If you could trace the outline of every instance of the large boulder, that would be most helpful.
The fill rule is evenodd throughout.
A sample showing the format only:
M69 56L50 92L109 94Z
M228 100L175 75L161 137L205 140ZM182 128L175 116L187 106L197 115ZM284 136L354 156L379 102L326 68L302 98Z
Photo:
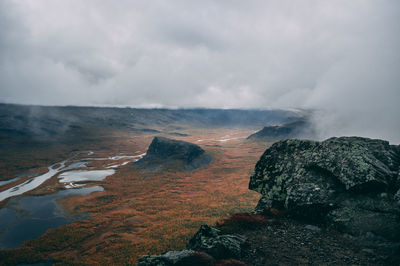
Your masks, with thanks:
M202 225L198 231L193 237L190 241L187 248L191 249L205 252L210 255L216 259L226 259L233 258L238 259L241 255L242 245L245 243L246 239L242 236L238 234L221 234L221 231L213 227L206 225Z
M222 234L221 231L214 227L206 225L202 225L198 231L189 242L187 246L188 250L176 251L169 251L160 255L144 255L139 259L138 266L175 266L194 265L192 266L200 265L204 266L209 265L215 265L215 260L232 259L232 258L237 259L241 257L242 247L247 239L243 236L238 234Z
M400 163L400 146L390 145L387 141L356 137L342 137L329 139L321 142L305 140L288 140L277 142L265 151L256 165L254 173L250 179L249 188L259 192L262 196L255 211L262 211L269 208L286 209L292 216L319 222L324 222L328 225L342 231L355 235L370 233L396 241L400 239L399 215L400 187L399 169Z
M136 166L146 170L159 170L165 167L170 166L182 168L185 170L191 170L199 168L209 164L211 160L211 156L206 153L201 147L192 143L156 136L153 140L148 149L146 155L142 159L135 163Z

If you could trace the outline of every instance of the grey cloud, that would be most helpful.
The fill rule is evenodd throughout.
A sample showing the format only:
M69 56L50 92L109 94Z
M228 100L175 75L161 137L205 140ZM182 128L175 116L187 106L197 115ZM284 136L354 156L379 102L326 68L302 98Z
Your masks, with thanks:
M34 0L18 1L0 0L0 101L39 104L101 105L186 107L259 108L310 108L319 110L315 120L322 138L334 135L360 135L385 138L400 143L399 106L396 102L400 95L398 72L400 68L398 27L400 15L400 3L396 1L309 1L305 2L289 1L152 1L67 1Z
M214 33L209 32L205 29L194 29L191 27L186 25L182 25L178 27L175 25L171 27L164 27L158 30L158 34L164 36L164 40L169 41L174 44L178 46L183 47L187 46L189 50L196 47L205 47L209 49L222 49L223 47L222 41L212 35Z

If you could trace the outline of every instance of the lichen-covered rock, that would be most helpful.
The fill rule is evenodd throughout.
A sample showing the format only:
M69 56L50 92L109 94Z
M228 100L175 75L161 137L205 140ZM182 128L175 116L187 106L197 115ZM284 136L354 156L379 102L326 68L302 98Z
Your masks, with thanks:
M242 236L237 234L227 235L222 235L219 229L206 225L202 225L199 230L190 241L187 248L195 250L203 251L217 259L240 258L242 245L244 244L246 239Z
M292 215L313 220L324 221L330 225L348 233L361 234L369 231L387 238L400 238L398 218L400 212L398 203L400 198L397 194L399 187L400 146L390 145L387 141L370 139L358 137L342 137L329 139L322 142L303 140L286 140L275 143L262 155L255 167L255 171L250 180L249 188L263 194L255 211L261 211L267 208L287 209Z
M146 255L143 256L139 259L138 266L174 266L195 265L193 266L199 265L203 265L205 266L213 264L214 260L212 257L205 253L192 250L183 250L181 251L169 251L161 255L156 256Z

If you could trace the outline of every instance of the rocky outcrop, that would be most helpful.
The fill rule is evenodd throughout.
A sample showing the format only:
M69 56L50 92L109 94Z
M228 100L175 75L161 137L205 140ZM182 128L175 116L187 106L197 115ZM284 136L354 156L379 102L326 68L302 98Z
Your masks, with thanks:
M199 168L209 164L211 160L211 156L206 153L202 148L197 145L188 142L170 139L158 136L154 138L147 151L146 155L142 159L135 163L136 166L146 170L159 170L167 166L179 167L185 170L191 170Z
M199 230L190 241L187 246L188 250L176 251L169 251L161 255L156 256L146 255L140 258L138 265L141 266L149 266L190 265L214 265L215 261L227 259L237 259L241 257L242 247L246 240L245 237L238 234L221 234L221 231L214 227L206 225L202 225Z
M292 216L326 224L341 231L354 235L372 234L394 241L400 241L399 207L400 183L399 167L400 163L400 146L389 145L388 141L370 139L358 137L342 137L329 139L322 142L303 140L288 140L277 142L265 151L256 165L254 173L250 180L249 188L263 194L255 211L261 212L267 208L286 209Z
M187 247L190 249L206 252L216 259L226 259L233 258L238 259L241 255L241 248L244 243L246 239L242 236L238 234L221 235L220 230L210 226L206 225L202 225L199 230L190 241Z
M305 120L300 120L284 124L267 126L261 130L247 137L247 139L255 140L268 141L274 141L286 139L291 138L309 138L311 139L315 137L315 133L312 125L309 121Z

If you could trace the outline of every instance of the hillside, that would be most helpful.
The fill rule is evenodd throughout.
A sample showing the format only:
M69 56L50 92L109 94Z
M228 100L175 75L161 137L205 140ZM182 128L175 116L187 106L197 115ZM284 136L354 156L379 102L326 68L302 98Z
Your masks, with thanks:
M97 128L108 129L121 129L133 132L149 132L152 128L159 127L166 131L170 131L179 130L179 125L183 125L187 127L250 127L263 126L270 123L282 123L292 121L304 116L306 113L281 110L256 110L222 109L148 109L126 108L98 107L85 107L67 106L63 107L45 106L35 106L4 104L0 104L0 137L40 137L53 139L75 131L79 132L80 130Z
M155 256L143 256L139 261L139 265L183 265L189 261L193 264L204 265L294 265L302 264L331 265L397 265L400 261L400 225L400 185L399 181L400 165L400 145L390 145L387 141L357 137L332 138L321 142L294 139L277 142L265 151L257 163L253 174L250 178L249 187L262 195L253 213L239 213L217 223L215 228L203 224L187 245L187 250L170 252Z
M68 158L74 152L81 150L102 149L110 149L121 136L143 136L155 134L163 134L176 137L187 137L189 132L196 129L243 128L253 130L270 123L282 123L296 120L307 115L307 112L298 112L281 110L187 109L152 109L64 106L66 107L0 104L0 181L14 178L21 172L31 171L36 167L40 173L40 168L55 162Z

